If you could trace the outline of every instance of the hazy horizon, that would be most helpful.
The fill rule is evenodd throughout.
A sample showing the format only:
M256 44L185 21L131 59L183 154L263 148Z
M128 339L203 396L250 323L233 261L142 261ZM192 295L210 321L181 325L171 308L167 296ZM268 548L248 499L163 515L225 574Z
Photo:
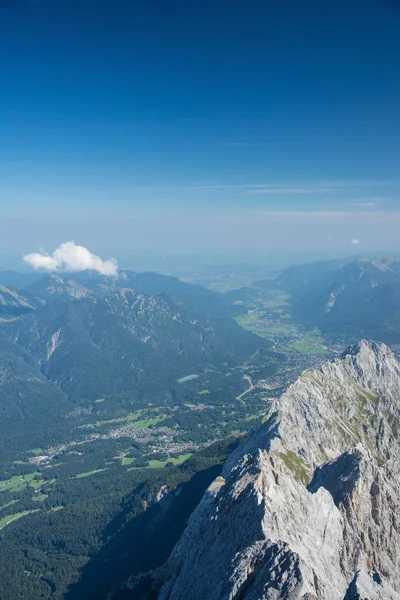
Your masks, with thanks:
M153 251L155 252L139 252L102 254L100 258L104 261L114 260L119 270L128 269L139 272L151 271L183 277L193 274L204 274L212 270L235 269L239 271L250 271L254 269L259 273L278 272L293 265L300 265L309 263L339 259L356 259L360 258L377 259L390 257L400 260L400 253L388 253L381 251L367 253L357 252L291 252L239 253L232 252L224 253L165 253ZM20 253L10 254L0 254L0 271L9 269L14 271L32 273L42 276L52 273L67 274L71 275L82 270L91 270L89 267L76 270L67 268L59 269L46 269L39 267L35 268L24 260L24 256ZM48 254L52 255L51 248Z

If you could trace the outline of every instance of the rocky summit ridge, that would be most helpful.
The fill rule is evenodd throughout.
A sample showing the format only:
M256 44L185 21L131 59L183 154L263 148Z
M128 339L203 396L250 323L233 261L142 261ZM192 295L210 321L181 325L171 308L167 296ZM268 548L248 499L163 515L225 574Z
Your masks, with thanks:
M318 369L307 371L272 406L262 426L256 430L229 457L221 474L208 489L189 521L185 531L166 564L154 574L160 589L159 600L395 600L400 598L400 363L386 345L362 341L347 350L342 356Z

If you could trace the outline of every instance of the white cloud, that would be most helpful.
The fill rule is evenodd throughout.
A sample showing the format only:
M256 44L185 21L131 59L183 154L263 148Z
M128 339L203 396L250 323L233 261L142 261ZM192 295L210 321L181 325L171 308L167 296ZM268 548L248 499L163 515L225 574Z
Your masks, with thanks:
M301 194L324 193L328 193L335 192L337 189L328 187L326 188L294 187L287 187L265 188L254 189L248 190L244 193L248 195L262 195L285 194Z
M354 238L351 240L351 244L356 245L360 244L360 240L356 238Z
M91 253L87 248L77 245L72 241L63 243L50 255L43 252L26 254L23 258L24 261L35 269L47 271L70 272L78 272L88 270L94 270L104 275L113 276L117 274L118 270L118 265L116 259L109 259L104 261L99 257Z
M307 221L314 220L349 222L351 221L377 223L378 221L392 223L400 220L400 211L351 210L337 210L249 210L244 214L252 215L258 218L279 219L287 220L291 219L296 220L302 219Z
M218 192L239 190L244 191L261 190L257 193L264 193L269 189L275 190L289 190L285 193L296 193L296 189L307 189L308 191L301 192L297 191L297 193L316 193L333 192L333 188L337 191L342 191L351 190L354 194L354 189L368 187L377 187L398 186L400 181L346 180L303 180L305 181L283 182L266 182L241 184L223 183L214 183L179 185L167 185L138 187L133 189L134 192L148 192L152 193L161 192L180 192L189 191L196 192L211 191ZM378 202L385 198L378 196L370 197L366 198L360 198L361 202L367 201Z
M356 201L358 202L353 202L347 205L351 208L370 209L373 209L377 207L379 203L376 201L366 201L360 202Z

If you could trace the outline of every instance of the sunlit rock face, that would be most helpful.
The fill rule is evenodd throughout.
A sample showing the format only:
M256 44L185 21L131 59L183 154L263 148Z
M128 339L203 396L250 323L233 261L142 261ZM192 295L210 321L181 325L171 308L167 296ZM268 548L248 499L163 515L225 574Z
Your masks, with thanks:
M398 600L400 596L400 453L399 442L400 420L400 363L385 345L363 341L347 349L341 358L326 364L319 370L306 371L271 408L264 424L249 437L229 458L220 477L209 487L167 563L154 574L160 590L159 600L366 600Z

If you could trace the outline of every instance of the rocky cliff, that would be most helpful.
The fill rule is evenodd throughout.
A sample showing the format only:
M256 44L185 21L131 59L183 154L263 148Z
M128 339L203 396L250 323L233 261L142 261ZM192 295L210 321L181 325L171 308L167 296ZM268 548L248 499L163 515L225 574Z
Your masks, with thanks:
M166 565L156 572L161 600L394 600L400 598L400 451L399 442L400 420L400 363L386 346L363 341L347 349L341 358L303 374L272 407L264 423L229 458L221 474L208 489Z

